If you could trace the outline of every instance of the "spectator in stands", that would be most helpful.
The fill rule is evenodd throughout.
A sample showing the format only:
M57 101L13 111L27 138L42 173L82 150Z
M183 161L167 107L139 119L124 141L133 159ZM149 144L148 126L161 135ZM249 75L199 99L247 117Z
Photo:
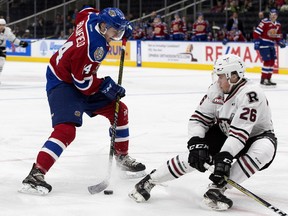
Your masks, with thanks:
M58 38L59 39L66 40L68 37L62 29Z
M245 0L242 8L241 9L242 12L253 11L253 4L252 0Z
M257 28L258 24L265 18L263 10L262 12L261 10L258 14L258 21L257 21L255 26L253 27L253 31Z
M32 34L31 34L29 29L26 29L23 35L22 34L22 38L30 39L33 38Z
M145 36L145 31L141 28L139 24L136 24L134 27L132 34L132 39L137 40L142 40L146 39Z
M241 31L236 28L235 28L231 29L232 30L226 32L225 38L224 38L222 42L225 46L228 42L245 42L247 41L245 37L242 33Z
M59 13L57 13L54 21L54 29L55 27L54 36L56 38L58 38L62 29L63 29L63 16Z
M174 20L171 23L171 36L172 40L179 41L183 41L185 39L184 24L178 13L177 12L174 16Z
M22 32L24 31L20 29L19 26L15 26L13 30L12 31L14 35L18 38L21 38L24 32Z
M153 40L163 40L167 39L168 32L167 31L167 26L166 24L162 22L160 14L159 16L158 14L154 20L153 27ZM169 39L169 36L168 37Z
M72 17L71 15L67 15L66 17L66 21L65 26L67 30L71 28L73 29L74 25L74 21L75 21Z
M45 25L45 21L43 17L41 16L37 16L36 19L36 23L34 23L32 24L33 30L36 25L36 37L39 38L43 38L44 34Z
M154 19L155 19L157 15L156 11L152 11L152 12L148 21L147 20L147 25L148 29L149 27L153 27Z
M232 29L236 29L241 31L244 36L245 34L243 24L243 23L240 19L239 21L238 14L237 12L234 12L229 20L228 19L227 26L227 31L231 31Z
M68 37L73 33L74 29L75 28L69 28L68 31L68 35L67 33Z
M153 40L154 35L153 32L153 27L148 27L150 28L146 28L145 35L146 35L145 38L147 40Z
M204 21L204 17L202 13L198 13L197 18L197 20L193 23L192 34L192 41L207 41L208 39L209 26L209 22L205 20Z
M224 6L221 0L217 0L217 2L215 6L211 8L210 12L213 13L222 13L224 9Z
M225 37L225 33L226 34L224 30L225 29L222 29L218 26L214 26L216 25L212 26L211 36L210 37L210 41L223 41Z
M283 12L287 12L288 10L288 0L285 0L285 4L281 6L280 11Z
M237 14L240 10L240 8L238 4L238 1L234 0L230 1L228 1L229 5L227 9L229 11L233 13L236 12Z
M280 10L280 9L285 3L285 1L283 0L275 0L275 5L278 10Z

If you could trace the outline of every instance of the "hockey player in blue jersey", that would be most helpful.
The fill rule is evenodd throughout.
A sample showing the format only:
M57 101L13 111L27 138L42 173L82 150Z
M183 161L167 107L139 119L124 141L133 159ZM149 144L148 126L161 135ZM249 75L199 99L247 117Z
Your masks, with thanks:
M84 113L91 117L99 115L106 117L112 126L114 122L115 103L117 98L125 96L125 89L113 81L112 77L98 77L97 72L100 65L110 48L109 42L113 40L121 40L123 37L128 38L132 33L131 25L125 18L121 10L117 8L108 8L104 9L100 12L91 7L87 7L78 12L75 22L76 28L72 34L65 43L51 58L46 72L47 80L46 88L51 114L53 131L40 150L30 173L23 181L23 186L20 191L26 193L47 194L52 190L52 186L44 180L44 176L50 169L68 146L72 143L76 136L76 128L82 126L82 119ZM118 166L123 170L133 172L140 172L145 170L145 165L137 161L128 154L129 140L128 109L126 105L120 100L114 148L114 153Z

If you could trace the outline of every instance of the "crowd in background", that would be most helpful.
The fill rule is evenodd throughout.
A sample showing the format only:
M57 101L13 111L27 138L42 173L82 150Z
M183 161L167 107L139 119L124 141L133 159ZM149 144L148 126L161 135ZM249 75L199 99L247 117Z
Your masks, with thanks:
M253 6L252 0L230 0L226 6L226 0L216 0L210 11L198 12L196 16L196 20L193 20L191 14L188 19L180 14L176 13L169 20L163 18L165 14L157 14L154 10L148 19L144 20L138 20L133 23L134 27L133 38L135 40L170 40L209 41L221 41L225 44L230 41L251 41L253 29L252 28L246 33L244 27L242 20L237 16L246 12L257 10ZM72 11L69 11L65 18L60 12L56 14L54 20L45 20L42 16L38 16L35 22L23 29L18 26L14 26L13 31L16 36L20 38L33 38L34 36L33 32L36 29L37 38L67 39L74 27L74 21L78 11L78 8ZM259 12L259 17L255 17L255 22L254 26L258 25L259 21L264 18L265 12L268 12L271 7L277 8L280 11L288 11L288 0L268 0L264 2L263 11ZM210 20L211 24L205 17L205 13L214 14L224 14L228 13L228 19L226 23L222 23L222 25L216 25ZM134 16L130 14L126 17L132 20Z

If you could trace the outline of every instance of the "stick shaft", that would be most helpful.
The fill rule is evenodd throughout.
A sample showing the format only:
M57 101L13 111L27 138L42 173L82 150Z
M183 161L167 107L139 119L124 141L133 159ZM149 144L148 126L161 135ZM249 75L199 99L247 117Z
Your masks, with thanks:
M278 208L274 206L268 202L256 195L250 191L234 181L226 177L225 178L225 179L227 182L229 184L240 191L241 192L253 199L262 205L273 211L278 214L283 216L287 216L287 213L286 213ZM205 163L204 166L206 169L213 173L214 171L214 170L213 166L208 165L210 164Z
M113 124L111 127L111 138L110 143L109 160L106 178L101 182L99 184L93 185L88 187L88 191L92 194L98 193L106 189L109 185L112 169L113 159L114 153L114 149L116 134L116 130L118 119L119 108L120 102L120 97L118 96L115 103L114 119ZM122 83L123 71L125 55L126 43L126 39L123 39L122 42L119 71L118 78L118 85L121 85Z

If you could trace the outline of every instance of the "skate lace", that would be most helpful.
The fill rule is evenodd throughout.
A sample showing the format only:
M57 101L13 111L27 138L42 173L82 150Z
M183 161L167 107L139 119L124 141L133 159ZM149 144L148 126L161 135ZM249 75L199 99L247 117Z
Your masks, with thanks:
M150 192L155 185L156 184L153 184L151 179L149 179L145 181L143 185L143 188L150 193Z
M42 174L42 173L38 171L36 172L32 175L36 180L44 182L44 174Z
M122 160L122 164L125 165L132 166L136 167L139 163L135 161L137 160L130 157L131 156L126 155Z
M209 184L207 188L210 189L217 189L223 196L224 194L225 190L226 192L227 187L223 186L225 187L220 188L216 185L212 183L210 184Z

